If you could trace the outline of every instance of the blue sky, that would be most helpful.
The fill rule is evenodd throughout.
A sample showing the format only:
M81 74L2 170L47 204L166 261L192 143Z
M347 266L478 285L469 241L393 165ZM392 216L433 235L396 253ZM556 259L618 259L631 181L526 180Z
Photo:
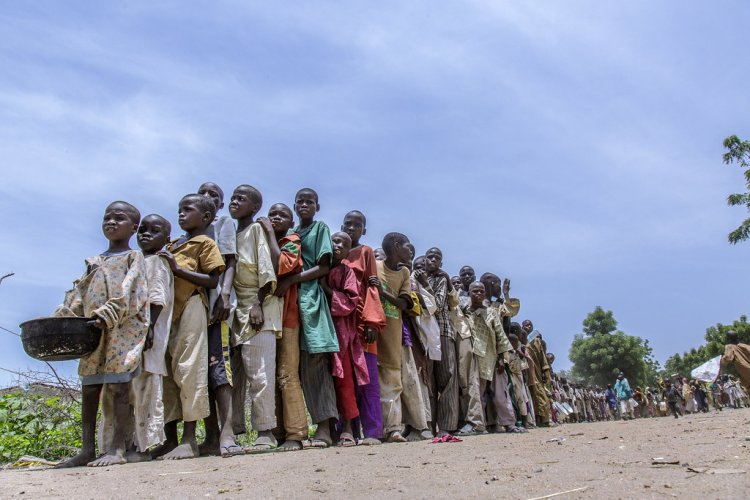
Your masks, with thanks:
M311 185L321 193L321 218L336 229L346 211L360 208L368 217L367 243L377 247L386 231L407 233L420 252L435 244L444 250L446 269L454 275L463 264L511 278L522 307L519 319L532 318L558 357L558 368L568 368L567 350L585 315L598 305L613 310L622 330L649 339L658 360L701 343L706 326L729 322L746 313L747 245L729 246L725 237L747 214L726 206L726 195L743 187L742 170L721 164L722 139L732 133L748 139L748 3L492 1L318 2L292 6L266 2L215 2L189 5L182 2L5 2L0 11L0 148L3 161L0 206L6 216L0 248L0 273L17 273L0 286L0 326L15 330L20 321L50 313L83 267L83 259L107 247L99 226L104 206L117 198L133 202L144 214L158 212L176 222L176 201L208 179L229 190L243 182L260 188L267 208L276 201L290 203L297 188ZM25 355L17 338L0 331L0 367L17 371L41 366ZM14 376L0 371L0 385L10 384ZM74 361L59 365L65 373L75 373Z

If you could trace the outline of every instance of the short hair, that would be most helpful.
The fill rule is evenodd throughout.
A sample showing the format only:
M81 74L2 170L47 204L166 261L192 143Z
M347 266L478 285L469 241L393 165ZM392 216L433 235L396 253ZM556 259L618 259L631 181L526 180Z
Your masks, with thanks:
M351 238L348 233L341 231L337 232L336 232L331 235L331 240L332 238L337 236L340 237L345 237L351 244Z
M347 212L344 217L345 218L350 215L354 215L358 216L362 218L363 225L366 226L366 218L364 214L361 211L357 210L352 210L348 212ZM317 200L317 193L316 195L316 202Z
M224 200L224 192L219 185L213 182L208 181L203 183L199 186L199 190L203 187L208 185L213 186L217 190L220 195L221 199Z
M186 194L180 201L180 205L187 200L196 205L199 210L204 213L209 212L212 218L216 216L216 206L212 200L208 197L200 195L196 193Z
M737 332L733 330L730 330L726 332L727 343L731 344L735 344L739 343L739 337Z
M128 216L134 224L138 225L140 223L141 217L139 210L133 205L127 202L120 200L111 203L105 208L105 212L113 206L116 205L121 205L124 207L124 211Z
M471 270L472 274L475 274L475 271L473 267L468 265L464 265L466 266L462 266L459 271L459 275L464 269L468 269Z
M168 235L171 234L171 224L167 219L162 216L158 214L148 214L141 219L144 220L147 218L151 217L159 219L160 221L164 226L165 230Z
M486 272L481 275L481 276L479 281L483 282L492 281L500 281L500 278L495 274L490 272Z
M484 289L486 290L485 284L480 281L475 281L469 285L469 290L471 290L471 288L476 288L480 286Z
M382 241L381 246L383 250L386 255L391 255L393 245L399 243L403 243L409 240L404 234L396 232L390 232L385 235Z
M269 212L274 207L279 207L283 210L287 212L293 220L294 215L293 212L289 206L284 203L280 202L277 203L275 203L269 208Z
M507 335L508 340L511 342L514 340L520 342L520 340L517 335L511 333Z
M316 203L319 203L319 200L317 192L314 189L310 188L303 188L299 190L298 190L296 194L295 195L295 201L298 196L303 192L312 194L314 197Z
M512 322L510 326L510 332L513 334L517 332L520 332L522 329L520 324L516 322Z
M442 261L443 255L443 254L441 250L437 247L430 247L425 253L426 256L429 253L436 253L440 255Z
M251 201L256 202L260 208L263 203L262 195L259 190L252 186L247 184L241 184L235 188L235 191L242 191L248 193L250 196Z

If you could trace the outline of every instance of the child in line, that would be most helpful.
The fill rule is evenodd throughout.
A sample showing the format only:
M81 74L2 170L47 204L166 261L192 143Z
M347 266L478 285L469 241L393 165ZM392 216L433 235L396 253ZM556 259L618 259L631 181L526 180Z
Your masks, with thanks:
M101 229L109 242L108 249L99 255L86 259L86 272L66 294L64 304L55 312L55 316L74 316L92 318L94 326L102 330L100 343L94 351L80 359L78 372L82 382L82 448L79 454L61 463L57 467L94 466L106 466L126 463L126 430L129 412L128 392L129 384L140 372L143 349L149 328L148 289L144 259L142 253L130 249L129 241L136 232L140 221L140 213L132 204L117 200L106 207ZM96 422L100 396L104 384L108 385L113 397L113 429L111 442L100 458L96 458L95 444Z
M519 353L520 345L520 341L517 335L509 334L508 339L513 349L508 354L508 365L513 393L513 397L517 407L520 420L522 427L526 428L529 424L528 411L529 401L525 386L523 379L523 371L529 368L525 358Z
M357 403L362 435L362 445L379 445L383 436L383 423L378 374L377 339L379 333L385 328L386 320L380 298L379 287L370 285L370 277L377 277L376 257L372 248L361 243L362 236L366 234L366 218L362 212L354 210L345 215L341 229L350 236L352 243L352 248L343 262L352 269L357 279L360 295L357 307L356 326L365 350L364 356L368 371L369 383L355 387L357 394Z
M199 451L196 439L196 422L210 415L208 392L208 360L207 323L208 299L206 290L216 288L225 266L217 245L206 233L215 216L216 206L210 198L197 194L187 194L180 200L178 208L178 222L186 234L172 241L165 251L158 253L166 258L175 277L173 318L166 359L168 374L163 380L163 395L165 410L165 443L152 454L165 459L185 459L199 457ZM177 445L177 422L183 420L183 432L181 440Z
M353 271L343 262L351 248L351 239L347 233L337 232L332 235L332 266L326 278L321 278L320 283L329 301L331 314L338 338L339 352L333 354L332 359L334 382L339 413L339 419L342 429L337 445L344 447L356 446L356 441L353 434L352 420L359 416L356 398L355 386L365 385L369 383L369 376L362 346L356 326L358 304L360 293L357 279Z
M276 404L277 426L274 432L275 437L280 440L279 451L297 451L302 449L302 443L307 437L308 429L304 398L299 375L299 360L300 356L299 327L298 285L294 284L287 289L283 297L282 336L276 342ZM303 267L301 245L299 235L289 230L293 228L293 215L291 209L283 203L278 203L271 206L267 216L257 219L265 231L275 271L278 279L300 273Z
M371 278L371 283L379 285L382 304L386 319L386 326L380 336L378 346L379 377L382 409L387 442L405 442L403 422L407 421L419 433L427 428L423 399L410 346L404 344L402 312L412 308L411 284L409 268L403 263L411 261L411 252L409 241L405 235L393 232L384 237L382 244L386 259L377 262L378 278Z
M199 448L201 455L206 454L228 456L241 453L241 448L236 444L232 427L232 398L231 371L229 367L228 356L231 315L234 300L232 285L234 279L236 262L236 231L232 219L226 215L219 216L218 212L224 207L224 192L216 183L206 182L199 187L198 194L211 198L216 208L216 217L207 230L207 234L216 242L225 264L225 270L219 277L219 284L216 289L209 290L208 355L208 383L210 416L204 420L205 432L205 439Z
M130 412L126 434L127 442L126 461L131 463L152 460L148 449L164 442L164 411L162 393L162 378L166 373L165 356L169 335L174 297L173 283L174 279L171 271L165 259L157 254L169 241L172 225L160 215L152 214L144 217L138 227L137 242L144 256L150 315L150 322L143 350L143 359L141 374L131 381L129 390ZM110 444L113 438L114 426L114 405L112 388L115 384L105 384L101 396L101 412L99 442Z
M331 353L339 351L338 343L327 299L318 280L328 274L330 268L332 252L330 230L324 222L315 220L315 215L320 209L317 193L313 189L303 188L295 194L295 211L299 219L299 225L292 231L299 234L301 240L303 263L303 272L286 277L278 282L276 296L283 296L290 286L299 283L299 294L298 299L301 329L300 346L300 374L302 387L310 416L317 428L313 437L303 443L303 447L324 448L332 445L331 429L338 415L335 391L331 369Z
M242 383L235 383L233 397L235 406L234 419L244 428L245 397L250 396L251 426L259 433L254 444L247 452L261 452L276 449L277 443L273 431L277 424L275 405L276 353L276 340L282 333L283 302L281 298L273 295L277 281L268 240L262 225L253 220L262 205L262 195L255 187L240 184L233 192L229 207L230 214L237 222L237 261L234 285L237 303L232 330L233 344L241 357L243 374Z

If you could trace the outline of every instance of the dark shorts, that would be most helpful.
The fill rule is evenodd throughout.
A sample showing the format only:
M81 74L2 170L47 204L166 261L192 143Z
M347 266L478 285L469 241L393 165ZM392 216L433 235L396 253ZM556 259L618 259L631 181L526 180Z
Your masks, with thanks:
M231 370L229 366L229 332L227 322L218 322L208 326L208 379L209 387L212 391L223 385L227 384L231 385Z

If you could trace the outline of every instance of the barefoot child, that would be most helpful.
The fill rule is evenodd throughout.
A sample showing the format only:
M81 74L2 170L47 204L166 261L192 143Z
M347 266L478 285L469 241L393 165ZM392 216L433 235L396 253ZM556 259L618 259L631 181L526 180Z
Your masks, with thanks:
M58 467L91 466L105 466L125 463L126 431L129 411L128 394L129 384L140 372L142 353L149 326L148 289L143 254L129 248L129 241L138 228L141 213L129 203L119 201L111 203L105 210L102 229L109 243L108 249L100 255L86 259L87 271L66 294L64 305L55 312L56 316L74 316L94 318L94 325L103 331L99 345L92 353L80 358L78 372L82 382L82 448L79 454L61 463ZM113 397L113 429L111 442L100 458L96 459L95 442L97 412L103 384L108 385Z
M320 208L317 194L313 189L305 188L298 191L295 196L295 211L299 219L299 225L292 231L299 234L301 240L303 263L303 271L280 280L276 292L276 296L283 296L289 287L299 283L299 293L298 300L301 326L300 349L300 372L302 387L312 422L317 425L315 436L305 443L306 447L327 447L332 444L331 429L338 415L335 391L331 369L331 353L338 352L338 343L331 316L328 302L318 280L328 274L331 262L332 250L329 227L324 223L313 219Z
M351 237L352 248L343 262L352 269L357 279L360 295L357 306L356 325L364 346L364 355L368 370L369 384L356 386L358 408L363 439L361 444L370 445L379 445L383 436L383 424L378 374L377 337L386 325L386 319L380 299L379 287L370 285L370 277L377 277L376 257L372 248L360 243L361 237L366 234L366 218L361 212L354 210L345 215L341 229Z
M369 377L363 349L356 325L357 309L360 293L357 279L354 273L342 260L346 258L351 248L351 239L347 233L337 232L332 235L333 260L328 276L319 281L329 301L331 314L336 330L339 346L339 353L333 353L332 360L334 381L339 417L342 427L338 446L347 447L356 445L351 421L359 416L355 387L369 384Z
M282 336L276 341L276 405L277 427L274 433L282 442L279 446L278 451L297 451L302 449L302 441L307 438L308 430L304 399L299 374L299 327L298 284L289 286L283 297ZM278 203L270 207L268 216L257 219L266 233L273 264L278 279L300 273L303 268L300 239L298 234L289 231L293 226L293 215L291 209L283 203Z
M234 418L244 421L245 395L250 397L251 425L258 433L254 446L245 451L260 452L274 449L278 446L273 431L277 424L275 405L276 351L276 340L282 333L283 304L281 299L273 295L277 281L268 240L262 225L253 220L262 205L262 194L252 186L242 184L233 191L229 207L230 214L237 222L237 262L234 287L237 298L237 307L232 328L233 344L240 352L242 362L243 382L235 384L233 397L236 401L237 414Z
M242 453L242 449L236 444L232 426L232 396L231 371L228 367L228 351L230 332L229 324L234 300L231 292L235 273L236 259L236 230L232 220L228 215L217 216L207 230L207 234L216 242L225 264L225 270L219 277L219 284L217 288L208 290L209 301L208 344L208 383L210 416L204 420L205 432L205 439L199 448L201 455L206 454L228 456ZM198 194L205 196L212 200L216 208L216 214L224 207L224 191L214 182L206 182L199 187Z
M377 262L378 278L372 281L379 284L382 304L386 318L386 326L380 336L378 343L379 351L378 355L381 402L387 442L405 442L404 429L405 415L409 416L410 423L418 433L427 427L423 400L411 348L404 345L402 312L413 308L409 268L401 264L412 261L409 239L403 234L392 232L384 237L382 244L386 259Z
M165 251L158 253L166 258L175 277L174 286L175 299L172 324L166 358L168 374L163 380L163 395L165 411L165 429L166 441L162 447L154 451L154 455L166 459L185 459L200 456L195 433L197 421L209 416L207 323L208 299L206 290L216 288L225 266L217 245L206 233L215 216L215 204L209 198L196 193L184 196L180 201L178 209L180 226L186 234L171 242ZM180 419L184 422L181 442L177 445L177 424Z

